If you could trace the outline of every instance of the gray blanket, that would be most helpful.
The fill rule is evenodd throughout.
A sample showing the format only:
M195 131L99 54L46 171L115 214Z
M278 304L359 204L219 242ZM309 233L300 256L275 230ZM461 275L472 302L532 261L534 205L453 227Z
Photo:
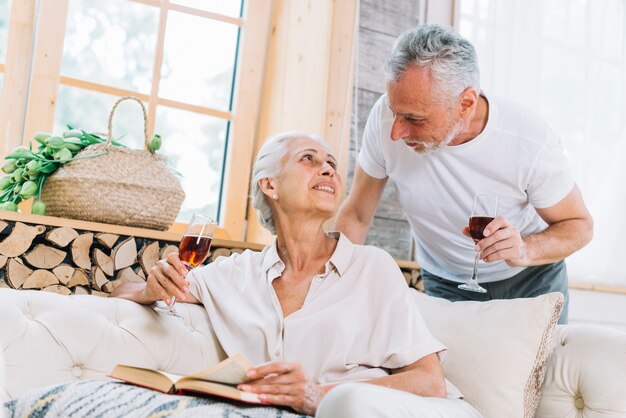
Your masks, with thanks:
M198 397L166 394L118 382L102 381L80 381L31 391L11 401L4 403L3 407L6 418L12 417L16 418L29 417L33 418L46 417L103 417L171 417L184 418L188 417L225 418L305 418L288 409L245 404L211 397Z

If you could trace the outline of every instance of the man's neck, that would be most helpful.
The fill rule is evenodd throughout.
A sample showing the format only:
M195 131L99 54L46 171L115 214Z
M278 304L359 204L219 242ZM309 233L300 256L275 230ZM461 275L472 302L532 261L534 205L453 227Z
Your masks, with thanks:
M484 96L480 95L478 98L476 109L472 118L466 128L454 141L454 145L459 145L471 141L480 135L486 127L489 116L489 104L487 100Z

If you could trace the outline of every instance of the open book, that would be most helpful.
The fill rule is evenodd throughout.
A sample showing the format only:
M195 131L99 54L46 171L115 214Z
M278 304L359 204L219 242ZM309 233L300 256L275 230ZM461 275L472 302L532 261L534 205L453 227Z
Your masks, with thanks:
M179 393L194 392L203 394L214 395L250 403L262 403L256 394L237 390L236 385L249 380L245 374L253 365L243 354L239 353L208 369L191 375L182 376L155 370L125 365L117 365L108 376L133 384L167 393Z

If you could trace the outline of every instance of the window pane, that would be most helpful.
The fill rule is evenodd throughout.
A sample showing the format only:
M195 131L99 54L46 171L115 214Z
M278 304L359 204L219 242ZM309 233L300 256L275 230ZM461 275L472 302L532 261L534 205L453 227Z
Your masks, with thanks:
M145 93L150 91L159 19L159 12L158 8L124 0L70 0L68 14L61 75Z
M202 10L234 17L240 17L242 6L242 0L171 0L170 3L191 7Z
M6 63L6 56L8 37L8 30L11 4L11 0L0 0L0 63Z
M60 133L67 129L66 125L92 132L97 132L106 137L109 113L114 103L120 97L95 92L72 87L60 86L57 102L54 131ZM144 149L143 118L140 107L135 101L125 101L117 107L113 124L113 138L130 148L139 149Z
M159 96L177 101L224 110L229 110L237 42L238 27L235 25L176 12L169 12L168 17L163 65L162 69Z
M180 179L186 194L186 197L177 220L181 222L188 222L193 212L199 212L210 216L217 217L221 184L228 121L222 119L163 106L158 106L155 130L163 137L162 153L167 156L171 165L182 175Z

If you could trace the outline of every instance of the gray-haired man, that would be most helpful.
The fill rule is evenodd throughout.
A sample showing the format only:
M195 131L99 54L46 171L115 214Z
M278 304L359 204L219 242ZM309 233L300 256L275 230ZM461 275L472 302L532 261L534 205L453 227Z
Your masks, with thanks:
M560 322L567 323L567 275L563 259L588 243L592 236L593 222L568 168L560 140L544 121L527 110L506 100L486 96L480 89L478 65L474 46L451 29L438 25L420 25L399 36L386 65L388 75L387 92L374 105L365 128L351 191L339 211L335 226L356 243L364 242L387 178L394 180L400 200L411 226L427 293L452 300L483 300L534 296L551 291L564 292L566 301ZM476 244L469 237L467 226L474 194L492 194L500 197L499 214L485 229L485 237ZM479 281L489 291L484 294L461 290L456 287L471 275L475 251L481 251L482 266Z

